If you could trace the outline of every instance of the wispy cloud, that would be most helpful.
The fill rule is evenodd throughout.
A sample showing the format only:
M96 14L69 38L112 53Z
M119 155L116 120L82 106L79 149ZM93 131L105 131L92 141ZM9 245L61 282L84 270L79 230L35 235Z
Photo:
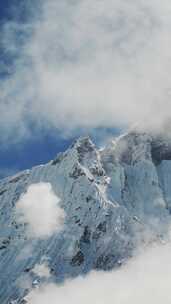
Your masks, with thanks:
M167 0L162 1L156 0L143 1L139 0L117 0L97 1L69 0L59 1L50 0L42 2L42 10L36 19L22 28L12 24L4 29L5 41L5 48L18 55L13 73L1 83L1 94L0 111L4 114L0 123L5 138L11 138L15 132L15 138L21 138L30 134L30 122L37 127L41 128L50 127L57 128L66 132L75 130L80 127L110 127L127 126L139 121L144 122L149 127L160 127L170 116L170 90L171 86L170 75L171 63L170 59L171 13L171 3ZM24 38L21 43L17 43L20 30Z
M36 264L32 271L33 271L33 273L40 277L48 278L52 275L50 275L50 271L46 262L40 264Z

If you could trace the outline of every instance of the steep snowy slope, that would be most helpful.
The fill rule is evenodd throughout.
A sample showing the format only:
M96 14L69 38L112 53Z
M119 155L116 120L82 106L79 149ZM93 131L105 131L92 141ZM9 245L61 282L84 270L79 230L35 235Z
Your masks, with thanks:
M13 177L0 181L0 304L20 303L30 288L34 288L46 279L33 272L35 265L47 262L51 275L48 280L62 281L67 277L86 273L93 269L100 269L107 270L120 265L132 254L137 245L141 242L158 237L162 238L167 237L167 231L170 223L171 197L171 146L168 141L143 133L132 132L118 138L102 150L98 150L88 137L79 139L64 153L59 154L54 160L45 165L36 167L18 174ZM27 223L21 223L16 212L16 205L22 194L26 192L29 186L40 182L51 183L54 192L60 199L60 204L66 213L64 226L61 231L45 238L30 238L27 233Z

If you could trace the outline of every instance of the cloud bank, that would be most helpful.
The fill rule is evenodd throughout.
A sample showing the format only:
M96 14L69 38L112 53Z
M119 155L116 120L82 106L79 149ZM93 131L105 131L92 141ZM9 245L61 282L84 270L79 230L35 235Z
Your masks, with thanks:
M65 133L72 132L80 128L113 127L129 126L140 122L150 128L157 128L170 119L171 101L171 82L170 78L171 62L170 50L171 46L171 4L169 0L150 0L146 1L138 0L86 0L67 0L61 1L50 0L42 1L41 10L37 11L37 18L23 26L11 23L6 24L3 28L3 47L11 54L17 57L13 69L1 84L0 110L3 114L0 122L0 126L2 131L1 138L13 140L12 136L14 132L16 140L30 135L33 126L40 129L51 128L61 130Z
M58 286L54 284L49 284L44 286L39 289L34 290L25 298L28 300L28 304L46 304L50 303L75 304L86 303L95 304L102 304L106 303L111 304L115 303L118 304L140 304L149 303L162 304L160 303L170 304L171 300L170 286L171 276L170 254L171 250L171 244L165 245L156 245L146 251L130 261L127 265L118 270L107 273L99 272L93 272L85 278L80 277L70 281L67 281L64 285Z
M58 232L62 229L65 215L63 209L61 209L59 205L60 200L53 192L51 184L47 183L39 183L37 184L33 184L29 186L26 193L22 195L17 203L16 208L18 216L18 220L22 223L27 223L27 231L29 236L35 238L43 238L51 236L53 233Z

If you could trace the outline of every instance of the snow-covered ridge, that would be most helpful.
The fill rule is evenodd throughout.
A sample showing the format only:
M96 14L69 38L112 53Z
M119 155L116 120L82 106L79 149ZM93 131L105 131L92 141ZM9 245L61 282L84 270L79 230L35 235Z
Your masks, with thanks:
M107 270L120 265L131 255L138 244L160 237L161 239L165 238L170 224L171 198L171 146L170 141L144 133L131 132L116 139L102 150L98 150L89 137L79 138L66 152L58 154L56 158L47 164L36 167L0 181L0 303L5 304L16 300L19 304L26 293L47 278L42 278L34 272L36 265L48 265L51 274L49 280L61 281L68 277L84 274L93 269L102 269ZM60 207L65 211L65 220L62 230L45 238L32 238L27 235L27 223L20 223L16 211L16 205L21 196L26 193L29 185L41 183L51 183L54 194L60 198Z

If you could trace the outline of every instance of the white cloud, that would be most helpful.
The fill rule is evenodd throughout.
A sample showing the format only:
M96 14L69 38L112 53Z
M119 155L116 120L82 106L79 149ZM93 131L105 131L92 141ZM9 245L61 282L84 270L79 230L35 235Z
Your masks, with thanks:
M50 276L50 271L46 262L45 262L41 264L36 264L32 271L37 275L40 277L42 277L49 278Z
M54 284L49 284L42 287L40 289L34 290L27 296L28 304L46 304L50 303L73 304L88 304L86 303L95 304L106 304L104 303L113 304L113 303L120 304L142 304L147 303L154 304L162 304L160 303L170 304L171 300L170 286L171 276L170 256L171 248L171 244L165 245L157 245L147 250L137 257L132 259L128 264L118 270L106 273L100 272L93 272L84 278L80 277L68 281L63 285L58 286Z
M28 224L28 233L30 237L35 237L42 238L47 237L51 235L56 232L58 232L62 229L64 222L64 211L60 208L59 204L60 200L55 194L52 189L51 184L47 183L40 183L36 184L33 184L28 187L27 192L22 195L17 203L16 208L18 216L18 221Z
M170 72L171 68L170 53L171 43L170 39L171 33L171 22L170 18L171 4L169 0L160 1L156 0L127 0L89 0L61 1L50 0L42 2L42 16L24 28L26 35L32 29L32 34L26 41L24 45L20 50L20 55L15 68L15 73L2 84L1 93L0 111L4 113L0 123L4 136L11 136L13 129L19 135L14 138L29 135L29 121L40 127L53 127L61 129L65 132L72 131L80 127L110 127L128 125L141 121L148 126L158 127L170 117L171 104L170 99L171 87ZM13 24L5 28L5 46L16 52L17 47L12 47L13 38L11 27L16 29Z

